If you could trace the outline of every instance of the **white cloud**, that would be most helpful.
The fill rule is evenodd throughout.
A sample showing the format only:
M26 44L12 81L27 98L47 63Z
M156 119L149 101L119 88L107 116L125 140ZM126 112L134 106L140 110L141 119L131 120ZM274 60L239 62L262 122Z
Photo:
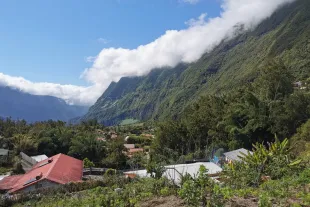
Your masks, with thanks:
M85 62L91 63L95 61L97 57L95 56L90 56L85 58Z
M207 13L202 13L197 19L193 18L185 22L185 24L189 26L190 27L201 26L205 24L206 23L205 18L207 17Z
M110 41L104 38L99 38L96 40L100 43L104 44L108 44Z
M95 84L89 87L83 87L71 85L64 85L51 83L41 82L37 82L35 83L27 80L21 77L14 77L10 76L0 73L0 86L7 86L25 92L36 95L47 95L54 96L60 98L64 100L69 104L86 105L90 105L94 103L99 96L103 93L105 86L99 84Z
M243 24L245 29L251 29L263 20L271 15L277 8L285 3L293 2L295 0L222 0L222 7L223 10L219 17L206 19L206 14L202 14L198 19L192 19L186 22L189 27L183 30L168 30L162 36L150 43L145 45L141 45L135 49L115 48L104 48L97 56L86 58L86 61L93 62L92 66L84 71L81 77L89 82L93 85L89 87L82 87L70 85L62 85L50 83L33 83L22 78L11 77L0 73L0 83L34 94L43 95L50 95L65 99L70 103L79 104L92 104L102 93L112 81L118 81L121 77L128 76L139 76L147 74L154 68L167 67L165 66L173 67L182 62L188 63L196 61L206 52L211 50L223 40L234 35L234 26L238 24Z
M191 4L196 4L201 1L199 0L182 0L183 2Z
M139 46L135 49L115 48L107 48L102 50L97 56L91 68L85 70L82 76L87 80L93 83L98 83L104 81L118 81L121 77L128 76L139 76L147 74L154 68L158 68L168 66L173 67L182 62L190 63L196 61L206 52L211 50L224 39L233 36L234 32L234 26L238 24L244 24L245 29L251 29L264 19L268 17L282 4L292 2L295 0L224 0L222 4L223 11L219 17L209 19L205 21L206 14L202 14L198 19L192 19L187 22L189 28L182 30L169 30L163 35L154 41L148 44Z

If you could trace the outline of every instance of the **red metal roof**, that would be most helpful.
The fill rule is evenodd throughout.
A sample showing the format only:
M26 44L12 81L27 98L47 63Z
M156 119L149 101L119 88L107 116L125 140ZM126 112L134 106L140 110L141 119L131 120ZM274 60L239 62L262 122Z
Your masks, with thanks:
M14 176L10 176L3 178L0 182L0 190L8 190L12 189L15 184L23 175L12 175Z
M134 149L129 149L129 153L133 153L142 152L145 150L142 148L132 148Z
M61 184L65 184L71 182L78 182L82 180L83 172L83 163L82 161L63 154L59 154L44 160L38 163L28 172L20 177L12 187L9 193L13 193L38 182L45 179L54 182ZM35 180L27 184L26 183L32 180ZM40 179L36 179L36 177L39 178Z

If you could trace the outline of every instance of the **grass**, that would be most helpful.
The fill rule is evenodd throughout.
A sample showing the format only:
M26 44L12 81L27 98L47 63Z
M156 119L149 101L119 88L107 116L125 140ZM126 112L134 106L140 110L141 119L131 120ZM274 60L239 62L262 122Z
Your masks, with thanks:
M124 120L119 124L123 126L125 125L129 125L134 124L139 122L139 120L133 119L126 119Z

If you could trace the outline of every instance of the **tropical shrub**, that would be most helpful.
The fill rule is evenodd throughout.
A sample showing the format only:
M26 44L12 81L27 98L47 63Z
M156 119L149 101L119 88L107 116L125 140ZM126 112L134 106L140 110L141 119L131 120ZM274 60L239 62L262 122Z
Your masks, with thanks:
M217 192L219 192L218 188L219 186L209 177L207 173L209 171L204 167L206 166L201 165L199 171L198 175L194 178L186 180L181 187L181 188L178 192L179 196L186 201L186 203L190 206L220 206L223 204L222 201L222 195Z
M267 176L272 179L279 179L285 176L292 175L298 171L300 167L301 160L293 160L290 151L288 139L284 139L281 143L277 138L274 143L268 144L268 147L262 144L256 143L258 144L253 145L254 150L253 154L243 154L243 157L241 157L241 162L232 163L226 166L224 171L223 178L231 187L237 188L241 188L247 186L259 186L263 181L261 176Z

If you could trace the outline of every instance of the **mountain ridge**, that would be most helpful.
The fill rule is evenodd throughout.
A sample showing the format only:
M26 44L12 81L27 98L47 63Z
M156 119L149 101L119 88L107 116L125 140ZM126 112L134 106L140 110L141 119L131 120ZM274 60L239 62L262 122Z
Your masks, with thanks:
M0 117L4 118L9 117L13 119L24 119L30 122L43 121L52 119L53 120L57 120L68 121L74 117L81 116L87 112L87 107L79 106L68 105L64 100L51 96L45 96L33 95L26 93L20 91L6 86L0 86Z
M147 75L139 77L126 77L121 79L116 83L112 83L104 93L90 109L88 113L79 120L95 119L107 125L113 125L118 123L127 118L132 118L142 120L161 120L172 117L178 117L187 106L195 101L199 96L210 94L220 94L229 92L232 88L236 88L253 80L257 75L257 69L263 66L265 62L271 59L280 60L287 66L297 79L301 79L309 76L310 68L310 45L309 41L310 31L310 1L304 0L298 0L295 2L284 6L278 9L273 15L262 22L254 29L241 34L230 40L223 41L210 52L203 55L197 62L189 64L180 64L174 68L170 69L157 69L153 70Z

